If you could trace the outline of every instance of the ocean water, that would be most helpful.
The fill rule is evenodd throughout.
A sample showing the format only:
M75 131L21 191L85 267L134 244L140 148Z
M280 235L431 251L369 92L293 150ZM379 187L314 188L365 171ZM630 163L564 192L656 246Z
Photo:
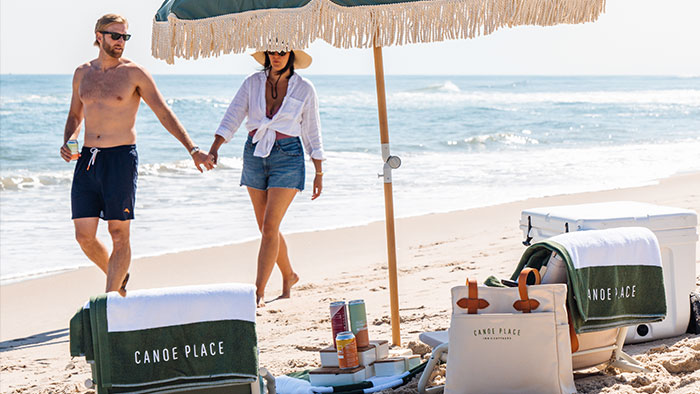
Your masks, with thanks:
M700 171L700 77L388 76L386 80L391 153L402 157L402 166L393 172L395 215L402 217L472 208L539 196L644 185L678 173ZM70 188L74 163L66 163L58 156L70 99L71 75L0 75L0 283L8 283L92 264L82 253L74 238L70 214ZM132 224L132 254L138 257L244 241L259 237L247 191L239 185L244 132L239 132L230 143L221 148L219 168L204 174L197 173L186 150L163 128L148 107L142 103L137 122L140 163L135 219ZM287 233L358 225L384 219L382 182L377 175L382 169L374 76L311 76L319 95L324 143L328 159L324 164L324 191L320 199L310 201L312 176L307 176L307 190L296 197L281 227ZM159 88L196 143L207 150L221 118L244 76L155 76ZM101 223L99 235L109 245L106 223ZM307 175L313 174L313 167L307 163Z

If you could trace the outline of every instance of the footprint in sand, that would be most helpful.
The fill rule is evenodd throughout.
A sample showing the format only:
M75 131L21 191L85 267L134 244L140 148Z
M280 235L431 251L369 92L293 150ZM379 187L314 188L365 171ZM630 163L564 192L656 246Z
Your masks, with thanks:
M302 360L292 359L293 360L288 360L286 363L288 367L295 369L298 369L303 368L309 366L308 362Z
M321 348L317 346L311 346L299 345L295 345L294 348L301 351L316 352L321 350Z
M380 318L374 319L375 320L371 323L376 326L377 326L385 324L390 324L391 321L389 316L385 315Z

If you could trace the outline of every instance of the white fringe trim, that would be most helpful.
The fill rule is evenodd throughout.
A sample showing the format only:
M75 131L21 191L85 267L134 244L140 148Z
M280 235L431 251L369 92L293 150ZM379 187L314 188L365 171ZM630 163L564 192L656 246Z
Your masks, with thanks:
M289 50L295 48L304 49L318 37L339 48L362 48L434 42L452 39L467 39L490 34L500 28L527 25L549 26L560 24L575 24L595 21L604 10L606 0L430 0L371 6L343 7L328 0L312 0L305 7L291 9L268 9L196 20L181 20L171 13L167 22L153 22L152 55L173 64L175 56L188 59L246 52L247 48L258 50Z

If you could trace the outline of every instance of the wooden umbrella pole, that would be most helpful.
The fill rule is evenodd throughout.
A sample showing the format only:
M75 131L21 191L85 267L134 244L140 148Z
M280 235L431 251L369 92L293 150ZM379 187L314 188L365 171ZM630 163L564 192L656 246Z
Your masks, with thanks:
M384 181L385 214L387 245L389 279L391 314L392 340L393 344L397 346L401 345L399 308L398 291L396 246L394 221L393 194L391 177L386 175L386 171L392 171L385 168ZM382 51L382 47L374 47L374 59L380 133L383 155L383 160L387 159L389 148L389 139L385 89Z

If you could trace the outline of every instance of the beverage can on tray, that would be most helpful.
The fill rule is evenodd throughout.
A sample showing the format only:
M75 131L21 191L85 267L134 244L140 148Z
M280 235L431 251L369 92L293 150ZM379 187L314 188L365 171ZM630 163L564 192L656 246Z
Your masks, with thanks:
M356 338L357 346L361 348L369 346L369 341L367 320L366 311L364 300L353 300L348 302L348 312L351 329Z
M338 334L335 341L338 357L339 369L350 369L359 366L359 359L355 337L351 331L346 331Z
M332 329L333 341L333 345L336 346L336 337L339 333L350 330L348 323L346 310L347 310L345 301L338 301L330 303L330 312Z

